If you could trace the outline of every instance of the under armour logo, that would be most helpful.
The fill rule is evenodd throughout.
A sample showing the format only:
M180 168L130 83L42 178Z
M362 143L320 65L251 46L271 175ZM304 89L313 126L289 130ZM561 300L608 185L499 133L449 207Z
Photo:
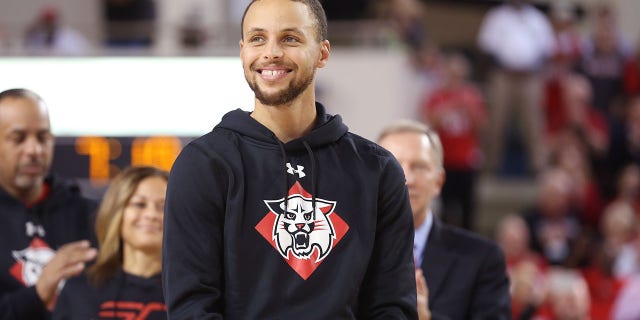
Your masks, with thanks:
M297 165L297 169L294 169L291 164L287 162L286 165L287 169L287 173L291 174L293 175L298 174L299 178L302 178L306 176L307 175L303 172L304 168L303 166Z
M45 237L45 232L43 227L40 225L36 225L30 221L25 223L26 232L27 236L31 237L35 235L37 235L41 237Z

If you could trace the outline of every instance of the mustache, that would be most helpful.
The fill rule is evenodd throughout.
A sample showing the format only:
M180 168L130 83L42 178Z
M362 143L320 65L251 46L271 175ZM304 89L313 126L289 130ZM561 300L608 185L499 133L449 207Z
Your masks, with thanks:
M36 160L31 160L27 162L21 163L18 166L19 168L28 167L34 166L45 167L45 162L42 160L34 159Z
M294 68L288 64L284 62L272 62L264 64L258 63L253 62L250 66L250 70L255 70L262 69L270 67L274 67L292 69Z

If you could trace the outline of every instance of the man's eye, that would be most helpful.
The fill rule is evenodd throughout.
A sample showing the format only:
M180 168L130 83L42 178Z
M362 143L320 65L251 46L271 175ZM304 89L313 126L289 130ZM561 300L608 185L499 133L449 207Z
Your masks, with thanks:
M283 41L289 43L299 42L298 41L298 39L294 37L290 36L286 36L288 37L285 37Z
M416 171L423 171L428 170L428 166L423 164L416 164L418 165L414 165L412 169Z
M9 138L12 143L17 144L21 144L25 139L25 135L15 134L14 134L9 137Z
M250 38L249 41L253 43L257 43L265 41L263 40L265 39L261 36L254 36Z
M50 141L52 137L53 136L49 133L43 133L38 135L38 141L41 143L46 143Z

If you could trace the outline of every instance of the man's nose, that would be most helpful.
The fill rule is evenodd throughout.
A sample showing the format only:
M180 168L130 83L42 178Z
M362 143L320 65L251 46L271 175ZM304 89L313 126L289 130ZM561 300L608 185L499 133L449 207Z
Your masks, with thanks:
M37 138L34 137L30 137L26 139L25 144L25 149L29 155L36 155L42 152L43 148L42 143L39 142Z
M268 42L265 47L264 58L269 59L277 59L281 57L282 57L283 52L279 42L274 40L275 41L268 41Z

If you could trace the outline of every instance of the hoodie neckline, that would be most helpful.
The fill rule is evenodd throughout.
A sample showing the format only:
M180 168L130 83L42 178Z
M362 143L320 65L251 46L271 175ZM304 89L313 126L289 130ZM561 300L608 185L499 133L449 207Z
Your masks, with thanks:
M316 120L313 128L308 134L285 143L280 142L273 132L250 116L250 112L239 109L234 110L226 114L216 128L223 128L231 130L258 140L262 142L276 146L281 143L286 152L295 151L306 151L305 142L312 148L322 146L336 141L348 131L348 127L342 122L342 118L338 115L333 115L327 114L324 106L320 103L316 101Z

